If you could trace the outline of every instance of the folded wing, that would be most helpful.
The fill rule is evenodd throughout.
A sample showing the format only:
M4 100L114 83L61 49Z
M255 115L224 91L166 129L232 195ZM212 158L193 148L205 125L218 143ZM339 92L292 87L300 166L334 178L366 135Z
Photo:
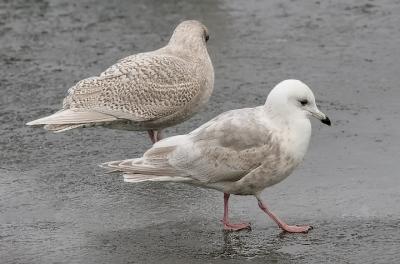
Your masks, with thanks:
M64 101L64 108L92 110L120 118L136 121L146 121L161 118L173 114L193 100L199 93L206 80L197 73L194 66L186 61L177 57L168 55L154 55L150 53L133 55L123 59L105 71L98 77L94 77L82 80L69 90L69 94Z
M42 118L28 123L28 125L46 125L50 124L55 126L74 125L88 123L110 122L119 119L125 119L138 122L155 120L172 115L180 111L199 95L202 86L207 82L206 78L197 72L194 65L180 58L169 55L161 55L152 52L134 55L124 58L97 77L92 77L82 80L68 90L68 96L64 99L62 110L48 117Z
M126 181L134 181L136 176L142 182L147 174L148 180L183 181L206 185L210 183L239 180L252 170L260 166L267 156L268 152L274 148L274 143L266 126L260 123L256 116L256 109L241 109L224 113L205 124L189 134L177 136L165 139L158 142L144 154L142 158L106 163L102 165L116 171L120 171L124 173Z

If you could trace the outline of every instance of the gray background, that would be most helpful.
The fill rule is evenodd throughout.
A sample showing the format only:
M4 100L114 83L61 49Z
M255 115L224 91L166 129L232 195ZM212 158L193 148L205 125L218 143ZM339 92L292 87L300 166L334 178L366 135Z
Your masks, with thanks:
M46 1L0 0L0 263L298 263L398 263L400 238L399 115L400 52L399 45L400 1L223 1L93 1L87 0L76 3L65 0ZM185 185L150 183L125 185L119 175L107 175L96 165L105 161L139 156L151 145L145 133L108 130L104 128L75 130L62 134L53 134L26 126L26 122L58 110L67 89L80 79L97 74L124 56L164 46L179 20L197 18L208 26L210 32L209 51L215 67L215 90L207 108L190 120L167 131L169 135L186 133L225 110L263 104L270 89L279 81L289 78L301 79L313 89L321 109L331 117L334 126L328 127L313 121L313 137L304 163L286 181L264 191L263 196L273 210L289 223L312 224L316 228L308 234L282 234L275 224L260 211L253 197L232 197L232 218L251 221L253 228L252 232L224 233L220 221L223 210L222 194Z

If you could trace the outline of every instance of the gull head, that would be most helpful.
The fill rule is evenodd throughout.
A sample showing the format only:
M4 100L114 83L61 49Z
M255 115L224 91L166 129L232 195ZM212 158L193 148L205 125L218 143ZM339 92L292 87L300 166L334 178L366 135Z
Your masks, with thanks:
M209 39L209 33L207 28L200 22L196 20L188 20L180 23L175 29L171 38L169 42L170 45L186 46L190 48L193 46L204 46Z
M316 118L326 125L331 125L330 119L323 113L319 110L316 104L314 95L310 88L305 84L298 80L289 79L278 83L271 91L267 98L266 105L268 111L275 115L288 119L289 118L308 118L312 116Z

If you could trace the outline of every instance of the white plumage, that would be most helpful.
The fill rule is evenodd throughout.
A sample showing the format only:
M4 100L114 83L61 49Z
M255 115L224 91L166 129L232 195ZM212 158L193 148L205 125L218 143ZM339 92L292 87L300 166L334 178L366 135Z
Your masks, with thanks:
M229 194L246 195L255 195L259 201L260 208L270 214L260 199L260 194L262 190L285 179L302 160L306 152L311 134L311 125L309 117L313 116L319 119L324 123L330 125L330 120L317 108L312 91L302 82L295 80L287 80L280 83L270 92L265 105L253 108L248 108L229 111L218 116L188 134L167 138L156 143L140 158L108 162L100 166L123 172L125 182L157 181L182 182L207 188L211 188L224 192L229 198ZM291 232L307 232L311 227L288 226L273 214L272 218L285 230ZM233 230L242 229L228 222L226 210L225 228Z

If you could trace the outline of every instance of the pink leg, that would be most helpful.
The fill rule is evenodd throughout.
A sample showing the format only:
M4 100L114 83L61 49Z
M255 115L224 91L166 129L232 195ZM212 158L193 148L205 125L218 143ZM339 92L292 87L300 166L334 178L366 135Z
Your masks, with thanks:
M153 130L149 130L147 131L151 141L152 141L153 144L156 142L154 138L154 131Z
M156 136L156 140L157 142L161 140L162 139L162 135L161 130L155 130Z
M251 229L249 223L243 223L235 224L229 223L228 212L228 202L230 195L231 194L225 193L224 194L224 214L222 222L223 222L224 226L224 230L231 231L238 231L244 229Z
M266 204L262 202L262 200L257 197L258 201L258 204L261 210L262 210L271 218L275 221L280 228L287 232L294 233L306 233L313 228L311 227L313 226L303 225L305 226L289 225L287 224L280 219L272 212L267 208Z
M160 131L156 130L149 130L147 131L150 138L153 144L162 139L161 133L161 129Z

